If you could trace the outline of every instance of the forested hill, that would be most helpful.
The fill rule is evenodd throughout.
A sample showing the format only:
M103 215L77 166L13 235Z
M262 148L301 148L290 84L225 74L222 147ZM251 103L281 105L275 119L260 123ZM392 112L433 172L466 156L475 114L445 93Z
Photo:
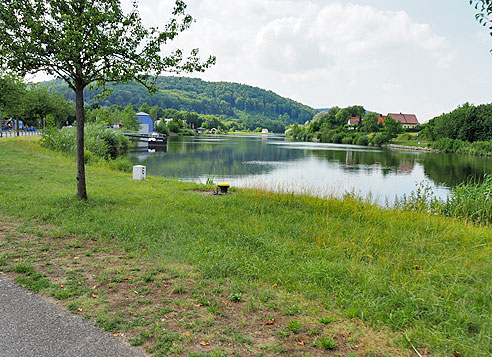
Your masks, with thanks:
M112 95L99 101L100 105L109 106L114 105L125 106L130 103L137 107L145 103L152 107L170 108L203 114L209 114L231 118L236 118L241 122L254 121L262 122L272 120L281 122L285 125L296 123L303 123L311 119L317 111L302 104L275 94L274 92L243 84L223 82L207 82L200 79L169 76L171 77L158 77L158 92L151 96L141 84L133 83L117 84L111 87L113 91ZM63 92L67 99L74 100L74 93L68 90L67 86L61 81L54 81L55 86L59 92ZM97 101L95 97L101 91L85 90L85 100L89 105Z

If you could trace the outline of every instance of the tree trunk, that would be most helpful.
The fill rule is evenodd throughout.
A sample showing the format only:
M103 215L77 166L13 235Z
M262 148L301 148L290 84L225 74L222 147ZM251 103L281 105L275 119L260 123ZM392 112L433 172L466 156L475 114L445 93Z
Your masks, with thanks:
M17 117L16 122L16 134L17 136L21 135L19 133L20 128L19 130L19 120Z
M75 96L76 94L76 118L77 140L77 195L79 199L86 200L87 198L85 175L84 147L84 104L83 93L84 85L78 81L76 84Z

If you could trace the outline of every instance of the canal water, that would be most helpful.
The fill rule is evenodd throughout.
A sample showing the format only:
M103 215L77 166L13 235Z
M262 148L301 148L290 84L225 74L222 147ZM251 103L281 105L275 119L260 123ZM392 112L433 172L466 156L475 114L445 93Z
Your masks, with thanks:
M487 158L453 154L447 154L333 144L294 142L280 136L266 135L238 135L216 136L201 135L193 137L169 137L166 152L134 152L129 155L134 163L146 166L148 175L179 179L184 181L205 182L212 179L215 183L225 181L236 187L254 187L287 192L305 193L325 197L330 195L341 196L346 193L355 193L379 203L392 202L396 196L408 195L422 183L432 188L436 196L444 199L452 187L471 178L480 180L485 173L492 173L492 160Z

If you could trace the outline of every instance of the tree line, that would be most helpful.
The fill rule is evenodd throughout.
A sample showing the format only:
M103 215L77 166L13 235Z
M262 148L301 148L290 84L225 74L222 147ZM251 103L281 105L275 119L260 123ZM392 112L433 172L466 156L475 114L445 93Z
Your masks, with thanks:
M190 128L198 128L202 127L206 129L216 128L222 131L254 131L266 127L270 132L281 133L285 132L285 123L280 120L273 120L264 115L252 116L239 112L237 117L231 117L224 115L203 114L193 111L188 111L180 107L178 109L153 106L145 102L139 106L129 103L123 105L113 104L109 106L101 105L98 101L85 106L85 116L88 123L102 123L108 126L119 124L126 129L133 130L138 128L138 123L135 116L136 112L144 112L149 114L156 123L160 118L176 119L187 123ZM22 121L24 126L44 128L47 115L52 115L56 127L60 128L64 126L75 124L75 103L60 92L59 86L47 86L46 83L40 84L27 83L15 77L6 75L0 78L0 118L5 121L10 119ZM186 127L181 123L180 128Z
M129 104L139 107L145 103L152 107L156 106L165 109L173 109L204 114L215 115L225 120L231 120L241 122L251 127L265 121L271 126L284 126L295 123L303 123L311 119L317 113L314 109L266 90L242 84L223 82L209 82L194 78L166 76L157 77L156 84L157 91L151 95L144 87L135 82L127 83L121 83L109 86L112 93L104 98L100 97L102 90L84 90L85 101L89 104L98 103L103 106L117 105L122 106ZM68 99L74 99L74 95L63 82L58 80L45 83L45 85L54 87Z
M43 86L24 82L18 78L7 75L0 77L0 103L1 119L5 121L10 119L23 121L24 127L34 127L43 128L46 116L50 114L55 118L57 126L61 126L67 123L72 123L75 119L75 106L73 102L51 92L50 89Z
M383 122L379 120L378 114L373 112L367 112L364 107L357 105L344 108L335 107L331 108L327 111L320 112L314 116L312 120L303 125L294 124L288 127L287 135L298 140L309 141L314 140L327 143L335 143L348 144L367 145L370 143L377 145L383 145L404 131L401 123L388 115ZM351 125L348 123L349 119L354 117L360 118L358 122Z
M449 113L446 113L432 119L427 123L423 125L423 129L420 134L420 138L431 141L430 146L435 149L445 152L492 156L492 104L487 104L476 106L466 103Z
M444 138L473 142L478 141L488 141L492 140L492 104L487 104L476 106L466 102L465 104L448 113L445 113L430 120L428 123L424 124L421 136L434 141Z

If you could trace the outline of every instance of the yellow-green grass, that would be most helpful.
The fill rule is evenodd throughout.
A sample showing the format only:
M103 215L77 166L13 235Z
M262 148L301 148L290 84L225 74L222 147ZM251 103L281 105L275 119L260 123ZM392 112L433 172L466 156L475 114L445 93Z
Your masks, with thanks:
M411 133L404 133L400 134L395 138L391 140L391 143L397 145L407 146L422 147L428 147L429 141L421 140L419 140L417 134L419 133L413 133L409 132Z
M75 200L75 166L73 160L41 148L35 140L8 139L0 141L0 212L55 225L64 233L98 237L109 244L116 242L131 251L145 249L149 254L194 265L204 277L217 278L226 277L245 284L276 284L287 291L294 291L321 302L327 307L339 309L347 318L359 318L377 326L387 326L404 335L415 346L426 347L438 354L448 355L457 351L464 355L486 355L492 353L492 232L491 228L474 226L458 220L418 213L384 209L349 198L342 200L273 193L257 190L237 190L230 195L214 196L196 191L205 188L196 184L151 177L146 181L132 181L128 174L112 171L105 167L87 167L88 202Z

